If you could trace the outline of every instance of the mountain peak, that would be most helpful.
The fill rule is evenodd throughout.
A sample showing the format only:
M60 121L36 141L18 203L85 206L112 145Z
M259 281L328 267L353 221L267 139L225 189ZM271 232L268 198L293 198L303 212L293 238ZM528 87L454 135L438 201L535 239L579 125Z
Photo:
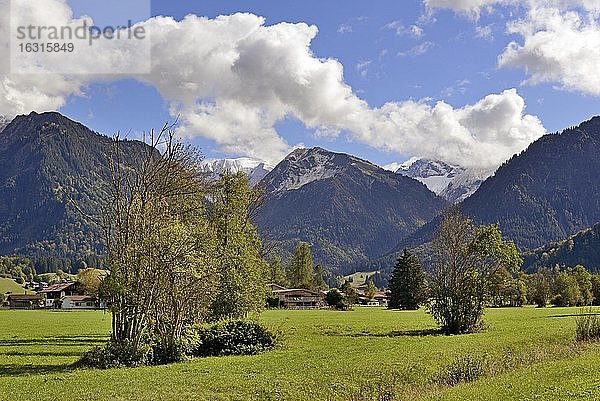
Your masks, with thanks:
M34 140L42 138L47 139L52 137L65 136L69 136L75 139L91 139L92 136L96 137L107 138L92 131L79 122L74 121L63 115L57 112L46 112L42 113L32 112L28 114L16 116L1 132L0 140L3 141L4 145L15 141Z
M312 244L315 261L328 267L345 271L392 248L401 238L415 230L436 215L447 203L416 180L385 170L369 162L348 154L332 152L322 148L295 149L261 181L266 193L265 203L261 206L257 221L259 229L274 239L285 251L291 251L298 240Z
M348 158L347 155L331 152L319 147L313 148L298 148L293 151L277 165L273 171L274 174L270 174L265 177L267 189L275 193L285 191L298 189L312 182L333 177L337 173L346 167L347 163L344 163L341 159Z
M274 167L274 166L263 160L246 157L241 157L239 158L211 159L204 160L201 164L200 169L214 178L225 172L233 173L242 172L247 175L251 186L254 186L260 182Z
M423 183L432 191L453 203L458 203L465 199L476 191L481 183L494 172L491 170L469 169L464 167L447 163L443 161L414 157L400 164L396 163L388 165L387 168L396 167L392 170L399 174L413 178Z

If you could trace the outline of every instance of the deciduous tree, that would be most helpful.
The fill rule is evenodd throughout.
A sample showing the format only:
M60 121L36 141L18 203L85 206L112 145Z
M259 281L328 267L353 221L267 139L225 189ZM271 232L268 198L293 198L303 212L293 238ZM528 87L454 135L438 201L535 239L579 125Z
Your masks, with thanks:
M484 308L489 296L489 277L501 267L512 273L518 271L522 262L514 244L504 241L497 225L476 227L472 221L461 214L456 208L445 214L432 243L434 251L433 260L433 273L430 285L430 302L427 308L445 332L453 334L473 332L481 326Z

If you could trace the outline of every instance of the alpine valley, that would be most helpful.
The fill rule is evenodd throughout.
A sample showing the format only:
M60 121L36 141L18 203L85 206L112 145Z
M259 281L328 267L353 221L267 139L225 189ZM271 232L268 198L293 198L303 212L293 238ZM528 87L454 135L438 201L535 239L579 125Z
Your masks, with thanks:
M600 214L600 158L600 116L559 133L546 135L494 171L469 169L440 161L417 158L383 168L354 156L318 148L296 149L275 166L252 158L205 160L200 167L211 178L225 172L242 172L248 175L250 183L265 194L254 220L266 245L278 250L285 258L301 240L311 245L315 261L334 274L349 273L366 269L389 270L398 254L405 247L421 247L429 241L442 211L455 203L478 223L499 223L505 237L514 241L525 256L526 265L531 268L545 264L568 264L591 260L593 267L600 267L596 247ZM0 254L31 257L39 273L57 268L74 271L83 266L101 266L103 253L97 226L83 216L97 214L105 183L106 155L111 140L55 112L20 116L0 124ZM127 156L133 158L148 148L139 141L122 141L122 147Z

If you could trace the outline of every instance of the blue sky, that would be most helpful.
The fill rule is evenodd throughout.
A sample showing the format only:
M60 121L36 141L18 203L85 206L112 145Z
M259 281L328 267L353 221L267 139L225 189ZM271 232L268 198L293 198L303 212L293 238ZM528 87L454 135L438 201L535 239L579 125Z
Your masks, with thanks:
M370 107L377 108L388 102L418 101L432 105L441 99L456 109L474 103L490 94L515 87L526 103L526 113L537 116L550 133L578 123L600 113L600 97L577 90L564 90L558 82L521 84L528 76L525 69L498 68L498 57L511 41L523 42L518 35L507 33L507 23L525 17L526 8L497 5L492 12L484 11L478 19L448 9L436 9L427 18L425 6L418 0L341 1L337 0L319 1L172 1L154 0L151 9L152 15L172 16L179 20L189 13L211 18L241 12L249 12L266 18L266 26L283 22L315 24L320 30L310 46L316 58L336 58L344 67L344 80L358 97L367 101ZM109 134L119 131L130 136L172 120L168 101L151 85L127 78L108 82L92 82L85 86L84 96L71 94L60 111L98 131ZM314 137L314 129L308 129L294 117L276 123L277 132L290 144L302 143L308 146L322 146L332 150L352 153L382 165L408 158L412 154L379 149L362 141L352 140L343 134L334 139ZM207 157L241 156L224 152L214 141L198 136L190 140L202 149ZM76 16L80 11L73 0L68 2L73 8ZM111 17L98 14L97 19Z

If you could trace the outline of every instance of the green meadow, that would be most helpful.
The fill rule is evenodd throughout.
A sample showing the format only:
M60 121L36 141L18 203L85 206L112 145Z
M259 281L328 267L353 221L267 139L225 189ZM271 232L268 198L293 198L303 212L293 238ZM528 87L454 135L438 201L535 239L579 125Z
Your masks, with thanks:
M71 366L85 350L106 340L110 329L110 314L99 311L57 312L0 310L0 400L283 400L397 400L442 399L461 400L536 399L541 400L600 399L600 345L574 345L574 337L576 308L538 308L526 307L511 309L488 309L486 315L487 329L481 333L457 336L440 336L431 317L423 311L403 312L372 308L356 308L350 312L272 310L263 313L258 320L283 334L276 350L255 356L206 358L165 366L104 370L75 369ZM444 381L453 367L467 356L480 362L485 368L474 382L451 385Z
M19 285L18 283L11 279L7 278L0 278L0 294L3 294L9 292L17 294L31 293L33 292L25 290L23 286Z

